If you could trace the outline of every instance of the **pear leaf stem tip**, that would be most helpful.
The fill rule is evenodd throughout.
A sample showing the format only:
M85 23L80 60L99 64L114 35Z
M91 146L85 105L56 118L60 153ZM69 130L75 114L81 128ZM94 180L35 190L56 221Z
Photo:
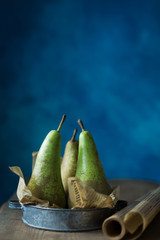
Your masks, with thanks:
M80 126L83 132L84 131L85 131L83 123L81 119L78 119L78 123Z
M57 132L59 132L64 121L66 117L66 115L64 114L60 123L58 127Z
M75 137L77 133L77 129L75 127L72 138L71 137L71 141L74 141L75 139Z

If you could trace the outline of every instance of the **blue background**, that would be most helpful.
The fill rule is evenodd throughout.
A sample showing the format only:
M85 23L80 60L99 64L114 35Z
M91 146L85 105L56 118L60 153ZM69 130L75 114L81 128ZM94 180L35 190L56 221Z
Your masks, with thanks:
M99 154L108 178L133 178L160 181L160 0L136 0L132 1L124 0L120 1L116 0L109 1L105 0L92 1L86 0L81 1L67 0L16 1L7 0L1 1L0 12L0 129L0 203L4 202L17 189L18 177L10 172L7 166L20 166L25 176L29 176L31 172L32 159L31 152L38 150L47 133L52 129L57 128L63 114L67 114L67 118L61 130L62 138L62 156L66 142L71 138L74 127L78 127L78 135L80 131L77 122L78 117L82 119L86 129L91 132L95 140Z

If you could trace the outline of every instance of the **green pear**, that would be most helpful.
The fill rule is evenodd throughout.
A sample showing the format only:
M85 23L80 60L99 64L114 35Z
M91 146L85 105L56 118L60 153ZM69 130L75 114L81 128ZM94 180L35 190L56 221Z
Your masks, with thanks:
M80 133L79 140L78 162L77 164L76 177L80 179L82 182L91 187L96 191L103 194L109 195L112 191L112 189L109 184L105 175L105 173L97 151L96 145L92 136L88 131L85 131L83 124L81 120L78 120L79 125L81 126L82 132Z
M68 195L68 178L71 177L75 177L77 165L78 153L78 142L75 138L77 131L77 129L75 129L72 137L71 140L67 142L65 149L63 159L62 157L61 170L62 181L64 188L64 189L67 195Z
M63 115L63 117L57 131L55 130L50 131L44 140L39 150L37 155L35 164L30 180L28 184L28 187L34 196L43 200L48 200L50 205L55 204L59 206L60 207L65 208L66 204L66 198L65 193L62 182L61 175L60 167L61 147L61 136L59 132L64 121L67 115Z

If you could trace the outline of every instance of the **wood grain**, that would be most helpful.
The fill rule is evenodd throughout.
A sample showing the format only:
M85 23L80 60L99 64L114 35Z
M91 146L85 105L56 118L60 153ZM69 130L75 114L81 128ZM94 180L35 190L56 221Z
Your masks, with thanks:
M50 240L60 240L64 239L69 240L105 240L107 239L103 234L101 230L96 231L76 232L58 232L41 230L29 227L23 223L21 219L22 217L22 210L8 209L8 203L6 203L0 207L0 239L5 240L43 240L41 239ZM153 189L159 185L159 183L134 180L124 179L118 179L116 180L112 180L110 181L112 185L120 185L121 191L121 198L130 202L134 200L138 197ZM160 229L159 225L160 221L160 215L158 215L152 223L147 229L139 240L149 240L153 239L155 240L159 240L160 233ZM12 196L11 199L15 198L15 196Z

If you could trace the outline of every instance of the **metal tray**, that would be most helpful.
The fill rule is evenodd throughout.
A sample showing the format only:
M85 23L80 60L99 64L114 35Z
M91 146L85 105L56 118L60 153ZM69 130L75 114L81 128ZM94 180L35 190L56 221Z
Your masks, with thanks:
M22 206L23 214L22 219L24 223L30 226L35 228L56 231L65 231L69 232L74 231L87 231L92 230L101 229L103 221L108 217L110 216L127 205L127 201L119 200L116 205L114 209L105 208L83 209L59 209L47 208L30 205L24 205ZM10 208L16 208L19 206L16 203L14 207L14 202L8 204ZM19 208L17 209L20 209L20 205Z

